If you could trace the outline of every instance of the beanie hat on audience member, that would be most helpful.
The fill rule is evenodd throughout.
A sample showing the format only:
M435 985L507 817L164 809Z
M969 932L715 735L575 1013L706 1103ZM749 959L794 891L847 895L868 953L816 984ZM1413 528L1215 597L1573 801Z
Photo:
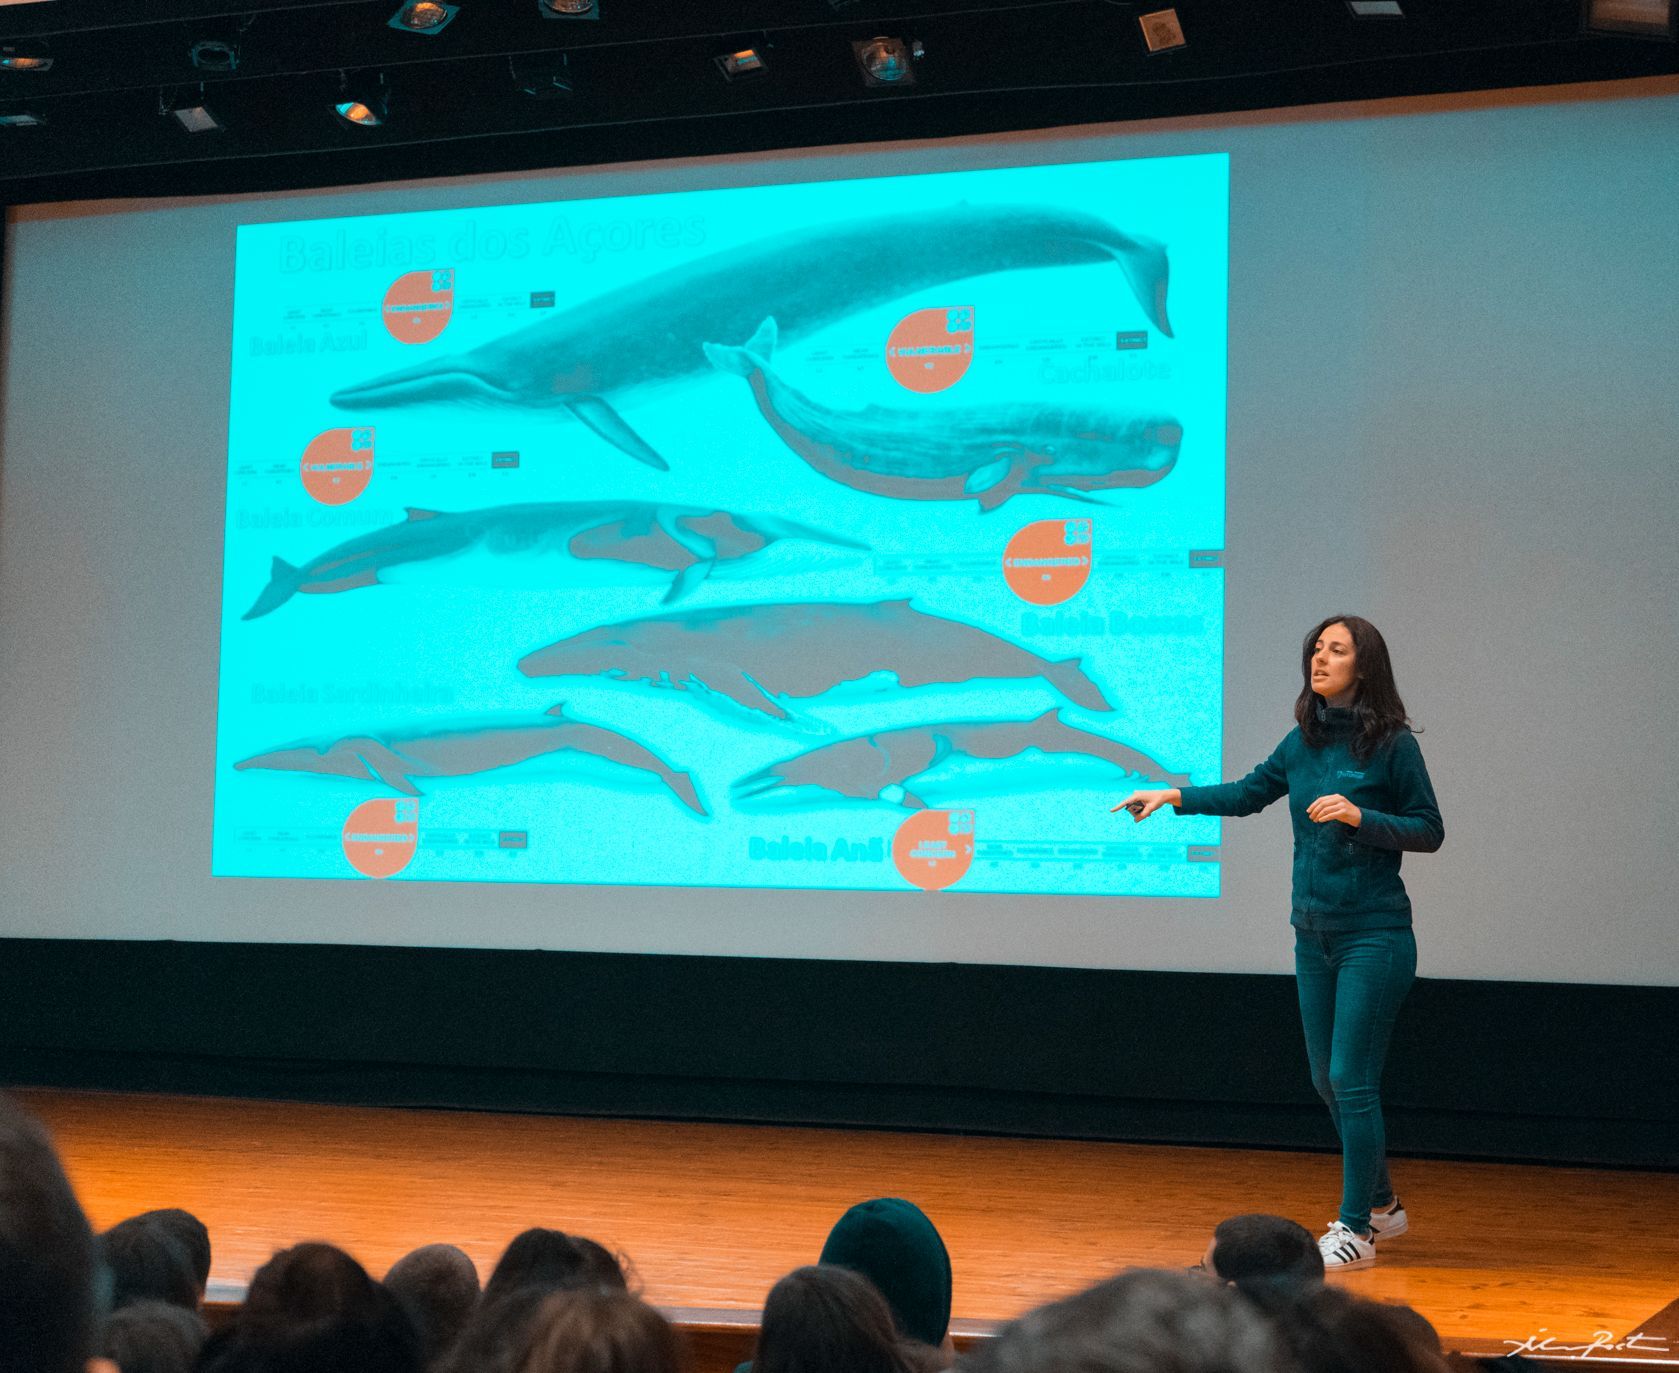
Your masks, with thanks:
M859 1203L846 1212L832 1228L818 1262L852 1269L872 1281L886 1299L902 1335L929 1345L940 1346L948 1333L952 1291L952 1270L947 1250L937 1229L921 1209L908 1201L896 1198L880 1198Z

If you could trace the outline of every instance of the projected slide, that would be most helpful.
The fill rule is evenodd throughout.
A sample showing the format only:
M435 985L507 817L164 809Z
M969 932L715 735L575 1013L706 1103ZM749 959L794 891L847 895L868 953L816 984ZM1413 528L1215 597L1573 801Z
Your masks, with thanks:
M213 853L216 876L1113 895L1217 895L1217 820L1161 816L1144 832L1107 809L1131 787L1218 780L1221 752L1228 165L1220 155L707 191L240 227L238 231Z

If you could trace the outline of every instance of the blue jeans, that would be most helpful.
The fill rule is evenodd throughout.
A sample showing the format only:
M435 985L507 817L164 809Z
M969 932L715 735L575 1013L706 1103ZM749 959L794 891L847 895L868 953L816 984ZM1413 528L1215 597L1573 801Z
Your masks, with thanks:
M1387 1168L1385 1130L1380 1099L1380 1084L1394 1021L1415 976L1416 946L1411 928L1405 927L1338 933L1296 929L1295 954L1298 998L1313 1084L1328 1106L1343 1149L1343 1192L1339 1220L1359 1233L1369 1230L1371 1206L1389 1202L1394 1195Z

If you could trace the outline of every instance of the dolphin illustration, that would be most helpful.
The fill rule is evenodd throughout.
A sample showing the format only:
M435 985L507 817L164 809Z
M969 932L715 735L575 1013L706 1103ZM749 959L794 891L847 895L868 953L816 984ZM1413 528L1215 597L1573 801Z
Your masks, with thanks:
M747 378L762 416L796 454L820 474L858 490L907 500L977 500L982 511L994 510L1016 495L1043 494L1089 500L1084 491L1150 485L1164 478L1177 461L1183 427L1172 417L1125 415L1105 407L1021 403L911 411L871 405L854 411L828 410L786 382L770 367L778 336L776 319L768 318L743 347L705 343L704 352L718 370Z
M914 610L908 599L873 603L788 603L708 608L622 622L587 630L526 655L517 666L528 677L599 675L690 690L695 685L725 696L747 709L785 722L792 718L775 697L808 698L882 670L894 673L901 688L984 679L1044 679L1075 703L1099 712L1113 709L1076 659L1050 661L988 631Z
M789 337L803 337L870 304L963 279L1012 270L1111 262L1117 265L1148 320L1170 337L1166 306L1169 266L1166 248L1082 210L1029 204L960 204L938 209L885 214L791 230L670 268L467 351L442 356L343 388L331 396L331 405L358 412L431 402L462 402L532 409L564 408L612 445L645 464L664 470L669 465L620 415L609 397L640 385L685 377L704 371L703 340L746 338L765 316L773 314Z
M1006 759L1033 750L1052 755L1082 755L1106 760L1125 772L1173 786L1188 785L1188 775L1170 773L1159 762L1123 744L1064 722L1055 708L1029 720L948 722L895 729L833 742L772 764L738 780L732 787L738 799L752 799L784 788L817 787L859 800L883 799L882 792L899 787L902 805L919 810L927 805L905 785L955 755L978 759Z
M675 573L663 601L674 602L698 587L719 563L740 560L782 539L804 539L852 549L865 549L865 544L777 518L737 515L723 510L665 504L619 501L504 505L452 513L410 508L404 522L349 539L299 567L275 557L269 583L242 618L249 620L271 613L297 593L335 593L388 582L387 571L401 565L448 559L479 549L500 556L556 552L581 560L613 560Z
M571 750L656 775L685 806L702 817L708 814L688 773L677 770L645 746L616 731L565 717L563 702L545 713L556 720L515 725L448 728L404 735L355 735L322 744L302 743L264 752L236 763L236 770L263 769L302 771L377 781L409 797L422 795L413 779L472 775L514 765L539 756Z

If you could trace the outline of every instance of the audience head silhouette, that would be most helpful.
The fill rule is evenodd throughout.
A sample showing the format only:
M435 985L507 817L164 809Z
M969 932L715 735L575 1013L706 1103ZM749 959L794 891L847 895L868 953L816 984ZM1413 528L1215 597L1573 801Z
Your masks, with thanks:
M191 1373L207 1335L200 1316L173 1303L148 1300L135 1302L116 1311L107 1319L100 1344L101 1351L124 1373Z
M775 1284L765 1302L752 1373L911 1373L913 1365L885 1299L868 1279L849 1269L827 1264L798 1268Z
M666 1318L629 1292L599 1286L547 1294L528 1328L526 1350L517 1373L681 1373L686 1364L682 1345Z
M200 1298L205 1294L212 1264L212 1248L208 1229L200 1219L190 1212L179 1208L161 1208L147 1211L131 1218L132 1221L151 1225L170 1235L187 1253Z
M1283 1373L1288 1368L1268 1320L1252 1305L1229 1288L1173 1271L1134 1270L1109 1279L1075 1295L1034 1310L1011 1322L963 1363L973 1373Z
M431 1244L414 1250L397 1261L384 1277L384 1285L406 1304L421 1331L428 1358L434 1358L455 1341L466 1324L479 1300L480 1284L476 1268L463 1250L451 1244Z
M1292 1299L1323 1285L1324 1263L1315 1237L1298 1223L1277 1215L1247 1214L1230 1218L1218 1224L1203 1261L1206 1272L1263 1304Z
M919 1207L900 1198L877 1198L854 1205L834 1225L821 1251L819 1263L850 1269L865 1276L886 1299L900 1333L911 1340L939 1347L948 1334L952 1291L952 1271L948 1251L936 1227Z
M628 1286L621 1264L609 1251L595 1241L554 1230L534 1226L515 1237L501 1256L484 1287L485 1299L494 1300L522 1287L535 1287L552 1292L593 1286L622 1291Z
M71 1189L44 1128L7 1098L0 1097L0 1367L11 1373L81 1373L93 1350L102 1301L93 1233Z
M115 1310L139 1301L161 1301L192 1311L197 1309L201 1294L188 1250L167 1230L137 1217L117 1223L98 1238L98 1253L112 1279L111 1304Z

